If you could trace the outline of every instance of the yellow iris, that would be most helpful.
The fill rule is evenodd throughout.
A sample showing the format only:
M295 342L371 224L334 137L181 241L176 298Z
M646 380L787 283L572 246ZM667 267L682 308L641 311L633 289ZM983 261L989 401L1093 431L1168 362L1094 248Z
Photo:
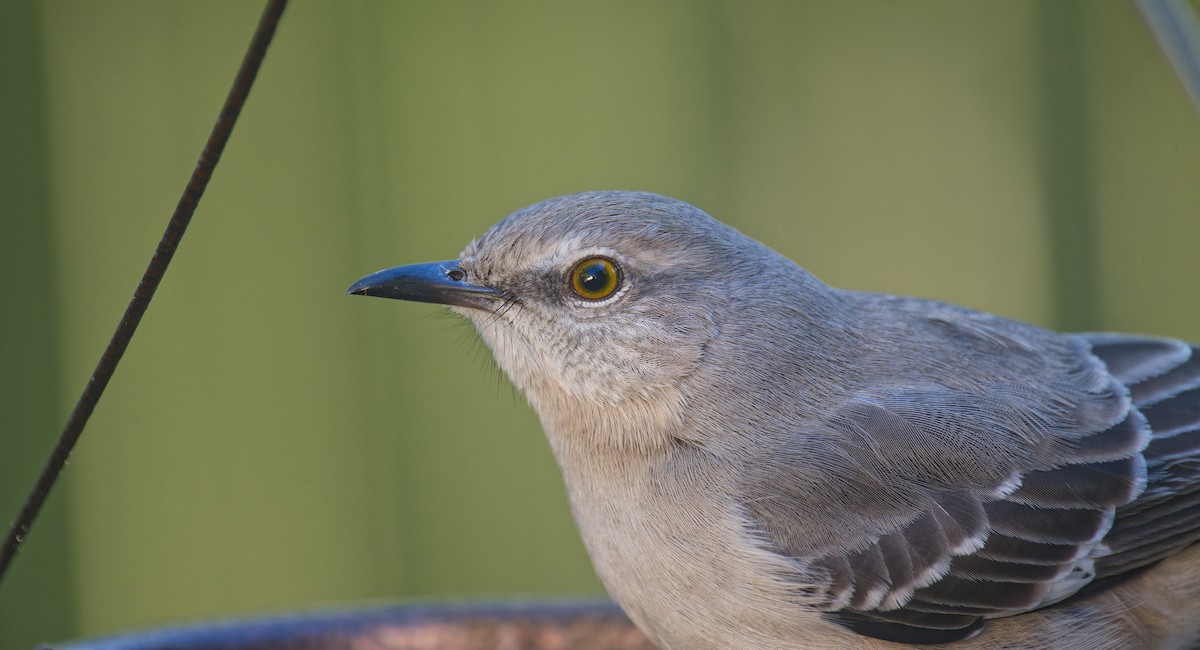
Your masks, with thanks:
M572 287L576 294L584 299L593 301L603 299L612 295L620 285L620 272L611 260L599 257L586 259L576 264L571 273L571 281Z

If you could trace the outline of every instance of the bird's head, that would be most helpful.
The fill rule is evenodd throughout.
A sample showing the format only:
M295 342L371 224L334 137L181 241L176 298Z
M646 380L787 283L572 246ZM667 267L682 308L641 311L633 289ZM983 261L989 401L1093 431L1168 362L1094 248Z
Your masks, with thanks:
M556 416L576 419L618 412L626 419L644 416L671 421L683 398L683 387L702 361L707 346L720 334L722 315L736 308L739 283L754 282L765 259L781 259L764 247L687 203L648 193L610 191L575 194L541 202L513 213L468 245L457 260L395 267L367 276L350 287L348 293L445 304L472 321L506 373L529 398L549 426Z

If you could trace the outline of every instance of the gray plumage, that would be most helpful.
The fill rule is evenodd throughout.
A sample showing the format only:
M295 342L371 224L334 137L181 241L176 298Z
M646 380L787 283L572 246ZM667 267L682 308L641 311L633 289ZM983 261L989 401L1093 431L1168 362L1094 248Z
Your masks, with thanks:
M784 649L948 643L961 648L1185 648L1200 643L1200 358L1194 347L1176 340L1108 334L1062 334L940 302L833 289L780 255L683 202L648 193L594 192L557 198L517 211L466 247L458 261L387 270L358 282L350 292L448 304L473 321L500 365L537 411L564 476L576 520L600 578L638 625L663 648ZM608 260L619 275L612 295L589 300L572 287L572 270L587 259Z

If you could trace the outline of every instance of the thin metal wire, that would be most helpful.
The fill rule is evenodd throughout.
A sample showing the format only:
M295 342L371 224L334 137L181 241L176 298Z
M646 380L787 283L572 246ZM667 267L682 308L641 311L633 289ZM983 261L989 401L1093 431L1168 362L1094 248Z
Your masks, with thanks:
M68 458L126 349L170 262L205 190L252 86L288 0L269 0L231 88L190 178L126 310L81 395L43 469L7 534L0 552L0 582L11 564Z
M1135 0L1143 16L1175 70L1197 109L1200 109L1200 21L1186 0Z

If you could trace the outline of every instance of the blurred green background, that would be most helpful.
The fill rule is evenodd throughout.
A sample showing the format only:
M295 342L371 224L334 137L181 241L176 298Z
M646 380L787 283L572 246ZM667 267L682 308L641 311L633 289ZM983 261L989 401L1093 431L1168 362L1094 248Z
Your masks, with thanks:
M348 283L383 266L453 257L469 239L517 207L554 195L598 188L648 189L687 199L797 260L833 285L940 298L1057 328L1141 331L1200 340L1200 120L1132 4L1122 0L773 2L678 0L671 2L297 2L289 8L259 80L175 262L37 527L0 591L0 648L186 621L380 600L601 594L573 526L556 469L532 412L498 372L468 326L433 306L345 297ZM0 316L0 518L14 515L132 292L214 120L261 9L259 2L4 1L0 31L0 266L5 294Z

